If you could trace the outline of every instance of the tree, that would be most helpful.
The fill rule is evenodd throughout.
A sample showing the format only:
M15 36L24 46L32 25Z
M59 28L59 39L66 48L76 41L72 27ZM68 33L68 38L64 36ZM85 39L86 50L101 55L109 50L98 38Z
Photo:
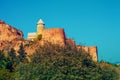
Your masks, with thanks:
M4 55L4 54L1 50L0 52L0 69L5 69L8 62L8 61Z
M41 40L42 38L42 34L38 34L37 37L38 40Z
M27 54L26 53L22 44L21 43L18 53L19 54L18 57L20 62L24 62L26 59Z
M18 58L17 58L15 50L12 48L11 48L10 52L8 54L7 58L9 61L7 65L6 64L6 68L10 70L10 72L14 72L13 71L18 64Z
M17 57L14 49L12 47L11 50L8 54L9 59L13 62L15 62L15 61Z
M0 51L0 80L10 80L10 79L12 75L12 74L9 69L6 68L10 61L6 56L5 58L3 51Z

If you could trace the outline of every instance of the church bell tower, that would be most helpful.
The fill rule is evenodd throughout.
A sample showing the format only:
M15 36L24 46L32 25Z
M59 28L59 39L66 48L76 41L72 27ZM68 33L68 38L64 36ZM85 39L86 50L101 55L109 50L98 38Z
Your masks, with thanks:
M42 32L44 29L44 25L45 25L43 21L41 20L43 19L40 19L37 24L37 32L38 34L42 34Z

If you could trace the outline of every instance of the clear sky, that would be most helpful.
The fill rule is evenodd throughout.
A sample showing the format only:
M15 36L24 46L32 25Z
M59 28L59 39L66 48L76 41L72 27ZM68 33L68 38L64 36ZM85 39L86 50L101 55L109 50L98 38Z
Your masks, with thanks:
M99 60L103 60L111 62L120 62L120 15L120 0L0 0L0 19L5 21L7 23L23 31L24 35L24 38L27 38L27 33L30 32L36 32L36 24L39 19L42 18L45 24L45 27L48 28L64 28L67 37L72 38L76 41L76 43L90 46L98 46L98 52Z

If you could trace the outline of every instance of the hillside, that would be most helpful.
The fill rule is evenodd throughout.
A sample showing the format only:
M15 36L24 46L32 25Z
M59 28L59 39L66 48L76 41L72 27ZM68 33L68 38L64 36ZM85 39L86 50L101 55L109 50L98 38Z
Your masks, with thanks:
M25 40L23 37L23 33L15 28L14 28L7 24L3 21L0 21L0 80L118 80L119 78L119 74L120 70L119 66L118 66L104 62L97 62L97 49L95 46L91 47L76 45L74 40L73 39L69 39L65 36L64 29L49 29L42 31L40 29L39 35L38 33L33 36L32 40ZM29 38L31 38L31 35L29 35ZM50 34L46 36L45 35L45 34ZM41 24L37 27L41 26ZM43 24L42 22L42 26L43 28ZM52 36L52 38L49 37ZM55 42L59 41L58 42L58 43ZM59 42L60 39L60 44Z
M92 61L92 59L89 54L88 55L85 51L79 50L78 51L75 47L71 46L62 47L58 45L54 45L50 43L45 43L45 45L41 46L36 50L34 54L30 56L26 55L26 54L22 45L21 45L19 50L18 51L18 56L15 55L15 51L12 48L7 57L3 56L4 52L0 51L0 80L118 80L119 70L120 72L119 66L117 66L104 62L96 62Z

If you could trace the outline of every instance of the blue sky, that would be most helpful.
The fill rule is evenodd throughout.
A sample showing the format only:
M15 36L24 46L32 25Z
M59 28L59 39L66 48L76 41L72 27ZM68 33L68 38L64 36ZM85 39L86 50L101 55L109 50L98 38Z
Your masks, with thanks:
M42 18L45 23L45 27L48 28L64 28L67 37L72 38L76 41L77 44L81 44L91 46L89 45L94 46L94 45L98 46L98 52L99 60L103 60L111 62L116 62L120 61L120 14L120 1L118 0L0 0L0 19L5 21L7 23L23 31L25 39L27 37L27 33L30 32L36 32L36 24L39 19Z

